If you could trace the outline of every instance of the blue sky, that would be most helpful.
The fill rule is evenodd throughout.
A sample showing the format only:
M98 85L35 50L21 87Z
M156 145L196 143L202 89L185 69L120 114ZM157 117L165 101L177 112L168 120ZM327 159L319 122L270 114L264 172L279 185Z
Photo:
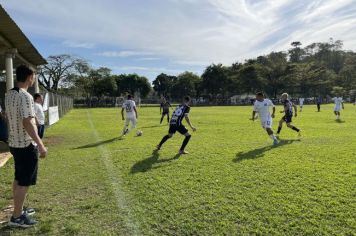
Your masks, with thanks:
M114 73L136 73L146 76L152 81L160 72L175 75L187 70L201 74L206 66L212 63L222 63L228 65L232 63L265 54L271 51L287 50L292 41L301 41L304 46L312 42L327 41L331 37L344 41L344 49L356 50L356 0L350 0L124 0L0 0L2 5L39 50L44 57L55 54L68 53L88 59L94 67L106 66L112 69Z

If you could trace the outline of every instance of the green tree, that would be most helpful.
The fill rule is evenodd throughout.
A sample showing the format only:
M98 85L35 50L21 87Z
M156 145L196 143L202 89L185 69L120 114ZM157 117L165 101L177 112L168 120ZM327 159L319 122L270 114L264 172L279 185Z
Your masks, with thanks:
M114 77L112 76L105 76L105 77L95 80L93 84L93 95L94 95L98 97L104 96L108 96L112 97L116 95L117 89L117 85Z
M229 77L229 68L226 67L221 64L213 64L207 67L202 75L202 87L207 95L212 99L216 99L219 95L225 98L228 94L230 84L231 80L231 77Z
M139 92L142 97L146 97L149 93L151 90L151 86L147 78L145 77L140 76L136 74L123 74L115 77L118 89L118 95L122 94L129 93L133 95L137 92Z
M241 86L244 92L249 93L254 93L257 91L264 91L266 87L267 83L266 76L266 72L265 68L261 65L257 64L245 64L240 70L239 77Z
M38 71L39 73L39 83L45 88L49 91L57 91L61 87L65 87L67 88L73 85L75 76L78 72L79 65L84 65L88 63L84 60L67 54L63 54L59 55L52 55L47 58L47 64L40 66Z
M285 52L273 52L265 56L261 56L257 58L257 63L263 66L259 69L262 73L262 74L266 79L267 85L265 91L268 94L274 97L277 97L280 91L280 90L284 89L287 81L285 76L287 67L288 66L287 55Z
M294 47L287 52L289 52L290 62L295 63L301 62L304 56L305 52L300 46L302 45L302 43L298 41L296 41L291 43L291 47L292 46Z
M186 95L188 95L194 97L200 96L197 93L198 90L201 82L201 78L197 75L191 72L185 72L177 76L177 81L173 84L172 89L172 97L176 99L179 99Z
M157 93L159 96L163 96L168 97L171 93L172 88L177 79L177 77L168 75L163 73L161 73L161 74L157 76L155 80L153 82L153 88Z

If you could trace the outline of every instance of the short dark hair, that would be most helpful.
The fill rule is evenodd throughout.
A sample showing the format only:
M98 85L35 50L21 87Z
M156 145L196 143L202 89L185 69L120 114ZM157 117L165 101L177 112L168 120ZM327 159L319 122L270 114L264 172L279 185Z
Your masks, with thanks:
M35 100L36 100L42 96L41 94L37 93L33 95L34 99Z
M186 102L190 102L191 100L190 96L184 96L184 101Z
M29 68L29 67L25 65L21 65L17 67L16 72L16 80L19 82L26 82L27 78L35 73L34 72L34 71Z
M130 94L128 94L127 97L127 99L132 99L132 95Z
M256 96L260 96L264 97L264 93L262 92L258 92L257 91Z

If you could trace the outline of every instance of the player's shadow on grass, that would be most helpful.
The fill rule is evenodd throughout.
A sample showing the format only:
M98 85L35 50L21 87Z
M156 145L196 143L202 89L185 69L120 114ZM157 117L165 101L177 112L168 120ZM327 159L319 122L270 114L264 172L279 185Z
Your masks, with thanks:
M239 162L243 160L246 160L259 158L264 156L266 152L267 152L272 149L277 148L281 146L287 145L291 144L295 142L299 142L302 140L298 139L292 139L290 140L279 140L279 144L275 146L269 145L271 146L267 146L260 148L256 149L246 152L241 152L237 153L235 159L234 157L233 162Z
M122 140L122 137L117 137L110 139L106 140L93 143L82 146L76 147L77 148L72 148L72 150L82 149L98 147L99 146L111 143L117 141Z
M162 125L154 125L150 126L144 126L140 128L143 129L154 128L164 126Z
M14 234L14 231L18 233L21 232L23 232L24 234L22 235L25 235L25 231L27 229L23 228L13 228L7 225L7 223L2 223L4 224L0 224L0 235L5 236L9 236Z
M141 172L146 172L152 169L155 169L161 167L159 166L153 166L156 164L173 161L177 159L181 156L178 154L171 158L167 159L159 159L160 155L158 151L156 150L154 150L151 155L151 156L143 160L139 161L132 166L131 169L130 173L133 174L135 174Z

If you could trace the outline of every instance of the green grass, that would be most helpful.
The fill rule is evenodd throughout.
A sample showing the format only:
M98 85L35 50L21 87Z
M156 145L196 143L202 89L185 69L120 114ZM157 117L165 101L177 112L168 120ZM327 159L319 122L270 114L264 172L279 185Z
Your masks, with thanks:
M317 113L314 106L306 106L301 114L294 120L294 124L303 130L303 137L299 141L295 132L284 127L281 136L281 145L271 148L271 141L261 127L259 121L249 121L251 107L192 107L191 120L198 130L193 136L187 148L191 154L177 158L176 154L184 137L177 135L166 143L160 153L154 153L153 149L168 130L167 125L157 126L159 119L158 108L140 108L139 129L145 133L142 137L135 137L133 132L121 140L117 139L123 123L120 118L118 109L108 109L74 110L56 125L47 130L48 158L41 161L38 185L32 189L29 195L28 204L38 209L36 217L41 223L34 228L25 231L0 228L1 235L166 235L356 235L356 199L356 108L348 104L342 114L343 122L335 122L331 105L323 105L321 113ZM11 202L10 184L13 178L13 168L11 162L0 170L0 208ZM275 130L280 113L274 121Z

